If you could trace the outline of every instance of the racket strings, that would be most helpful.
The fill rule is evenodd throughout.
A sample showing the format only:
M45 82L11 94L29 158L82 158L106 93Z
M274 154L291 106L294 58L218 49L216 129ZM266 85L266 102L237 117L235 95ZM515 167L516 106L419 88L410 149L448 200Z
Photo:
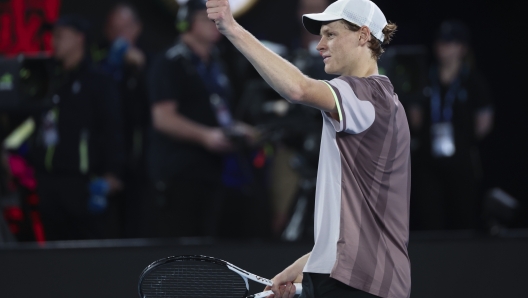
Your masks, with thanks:
M180 261L165 264L153 269L144 276L141 285L144 298L166 298L171 297L175 298L208 297L223 297L228 298L244 297L247 292L246 283L239 275L225 267L205 262L189 261Z

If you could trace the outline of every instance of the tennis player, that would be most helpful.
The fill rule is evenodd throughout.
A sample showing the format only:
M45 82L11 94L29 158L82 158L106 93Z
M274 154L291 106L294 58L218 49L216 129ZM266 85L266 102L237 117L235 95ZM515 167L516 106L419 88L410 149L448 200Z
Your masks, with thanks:
M378 73L377 60L383 51L381 45L389 42L397 26L387 22L381 10L370 0L339 0L333 3L322 13L303 15L303 24L310 33L322 35L317 48L324 60L326 73L341 76L331 81L318 81L303 75L297 68L269 50L234 20L227 0L208 0L208 18L215 21L218 29L243 53L269 85L290 102L307 105L321 110L324 120L318 172L315 209L315 244L312 251L274 277L273 297L293 297L295 291L293 283L302 280L303 290L301 297L380 297L405 298L410 296L410 262L407 253L410 186L410 135L405 113L389 79Z

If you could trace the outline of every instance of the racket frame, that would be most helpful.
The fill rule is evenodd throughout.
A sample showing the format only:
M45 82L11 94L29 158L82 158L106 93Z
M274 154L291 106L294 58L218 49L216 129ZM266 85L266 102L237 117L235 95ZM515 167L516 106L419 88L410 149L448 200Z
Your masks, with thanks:
M150 271L162 265L169 263L181 261L198 261L211 263L219 265L226 266L230 270L238 274L242 277L246 284L246 296L249 291L249 286L248 279L252 280L258 283L268 286L272 286L273 282L270 280L259 276L249 272L234 265L226 261L216 258L207 256L199 255L183 255L181 256L173 256L161 259L156 261L152 263L148 266L142 271L138 285L138 292L141 298L144 298L141 287L142 282L146 274ZM272 294L272 291L267 291L259 293L246 297L248 298L252 297L257 298L262 297L266 297ZM302 288L301 284L295 284L297 289L296 291L299 295Z

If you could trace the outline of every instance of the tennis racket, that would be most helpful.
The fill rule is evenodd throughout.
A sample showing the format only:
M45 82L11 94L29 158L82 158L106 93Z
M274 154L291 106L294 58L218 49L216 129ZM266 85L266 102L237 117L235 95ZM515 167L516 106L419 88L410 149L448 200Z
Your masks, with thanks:
M272 291L267 291L248 296L249 290L248 279L269 286L273 284L271 280L263 278L248 272L225 261L211 257L196 255L198 256L189 256L175 256L162 259L154 262L144 269L140 276L138 287L140 298L183 298L200 297L251 298L266 297L272 294ZM302 290L301 284L295 284L296 288L296 293L300 294Z

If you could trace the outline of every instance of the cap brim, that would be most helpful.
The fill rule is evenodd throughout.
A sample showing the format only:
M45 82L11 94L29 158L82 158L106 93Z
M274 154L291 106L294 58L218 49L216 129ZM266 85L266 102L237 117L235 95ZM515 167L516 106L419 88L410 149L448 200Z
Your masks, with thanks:
M303 15L302 20L304 26L309 33L316 35L320 35L320 30L323 23L324 22L333 21L337 20L342 19L342 17L326 13L313 13L311 14L307 14Z

